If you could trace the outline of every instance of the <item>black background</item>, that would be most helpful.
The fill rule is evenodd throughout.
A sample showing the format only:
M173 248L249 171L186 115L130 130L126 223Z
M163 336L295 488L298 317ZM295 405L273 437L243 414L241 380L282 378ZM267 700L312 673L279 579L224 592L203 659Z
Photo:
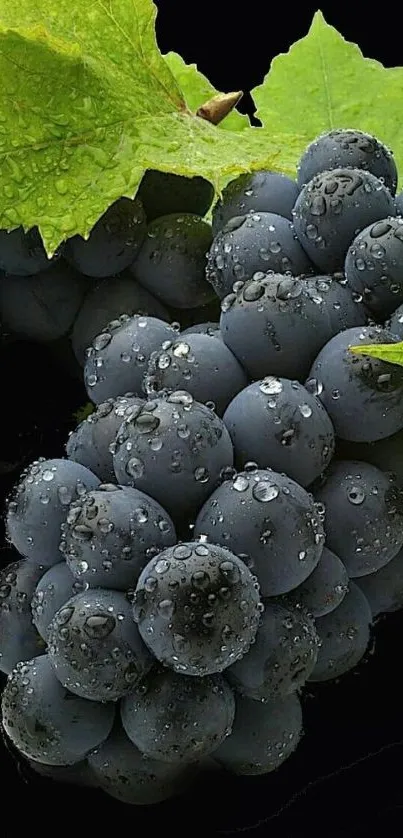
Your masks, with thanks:
M0 801L2 822L0 828L5 838L17 838L23 831L44 836L67 832L72 836L141 835L157 830L182 836L250 835L289 838L320 838L402 834L403 817L403 707L402 664L403 615L399 613L378 621L369 653L357 671L334 683L319 685L303 696L305 736L296 753L274 775L252 778L234 778L220 773L199 782L189 796L152 807L128 807L103 796L100 792L59 785L32 776L6 747L0 745ZM316 5L262 2L233 3L223 0L194 3L189 0L158 0L157 34L161 52L178 51L187 62L195 62L219 91L248 90L261 83L273 57L307 33ZM22 465L38 456L61 457L68 431L74 427L73 411L87 400L82 384L48 349L21 342L6 344L1 349L2 423L0 461L10 463L0 476L1 499L6 497ZM370 12L367 4L320 4L328 22L334 25L346 38L359 44L364 54L390 66L400 65L399 27L390 10ZM252 114L252 100L246 94L239 109ZM3 547L2 565L12 558Z

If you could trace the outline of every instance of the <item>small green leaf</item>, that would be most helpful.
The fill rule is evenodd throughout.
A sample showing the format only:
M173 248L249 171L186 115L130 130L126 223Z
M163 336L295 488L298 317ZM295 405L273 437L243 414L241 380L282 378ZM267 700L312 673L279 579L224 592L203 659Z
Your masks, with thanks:
M403 366L403 342L391 343L393 344L361 345L350 347L350 352L358 354L362 354L377 358L397 365Z
M272 61L271 68L263 83L251 92L258 109L256 115L275 133L278 128L291 134L297 132L306 135L309 143L322 133L335 128L355 128L371 133L393 150L398 170L403 171L403 138L401 117L403 105L403 68L387 69L378 61L364 57L358 46L345 40L334 27L327 23L319 10L315 15L307 36L295 43L286 54L279 55Z
M85 420L95 411L95 407L93 403L89 402L79 408L73 413L73 417L78 424Z
M186 64L179 54L173 52L169 52L164 57L180 88L185 98L188 108L195 113L202 103L208 100L218 93L205 76L200 72L195 64ZM239 113L238 111L234 110L220 123L220 127L229 130L239 131L250 127L250 123L248 117Z
M0 228L39 226L48 254L52 255L59 243L77 232L87 238L94 224L112 202L122 196L134 197L144 172L150 168L189 176L200 175L211 181L218 195L227 181L243 172L263 167L293 173L301 140L249 128L239 131L225 131L190 112L170 66L158 49L155 36L156 8L150 0L19 0L19 4L0 0Z

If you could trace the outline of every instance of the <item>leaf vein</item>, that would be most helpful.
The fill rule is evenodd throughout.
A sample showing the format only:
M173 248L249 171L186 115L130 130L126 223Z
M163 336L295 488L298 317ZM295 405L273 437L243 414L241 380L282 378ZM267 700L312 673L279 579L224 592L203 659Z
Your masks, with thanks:
M176 110L178 107L178 102L169 89L155 71L151 64L145 60L144 54L142 48L142 36L139 31L139 35L140 51L133 42L133 41L121 26L114 16L112 9L108 10L102 0L97 0L98 4L107 16L116 27L123 37L130 45L135 55L140 58L141 61L153 78L172 102ZM139 19L135 7L134 10L134 16L139 28ZM174 78L172 75L172 79L174 82ZM182 107L185 105L182 102Z
M334 129L333 115L333 111L330 92L330 86L328 80L328 76L326 60L324 55L323 46L321 38L321 34L319 32L318 37L319 52L322 69L324 84L326 99L326 103L329 121L329 125L330 129Z

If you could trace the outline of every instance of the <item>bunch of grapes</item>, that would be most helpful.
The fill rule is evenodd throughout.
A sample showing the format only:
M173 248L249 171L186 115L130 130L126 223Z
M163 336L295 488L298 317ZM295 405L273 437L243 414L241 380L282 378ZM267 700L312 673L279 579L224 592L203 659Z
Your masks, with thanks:
M399 343L403 334L403 199L396 195L397 173L392 153L374 137L352 129L332 131L312 142L301 158L296 181L268 170L243 175L230 182L213 208L211 225L204 217L214 198L207 181L149 172L135 198L116 201L95 226L87 242L76 235L49 262L34 232L0 233L0 317L11 331L47 341L64 336L70 341L94 410L68 437L65 458L36 460L23 472L8 501L5 523L15 560L0 572L0 670L8 676L2 699L2 727L17 749L39 772L65 771L66 779L94 784L126 804L153 804L185 790L212 762L240 776L272 772L294 753L303 733L300 693L305 684L337 679L364 659L377 615L403 607L403 462L398 452L403 432L403 368L350 350L356 344Z

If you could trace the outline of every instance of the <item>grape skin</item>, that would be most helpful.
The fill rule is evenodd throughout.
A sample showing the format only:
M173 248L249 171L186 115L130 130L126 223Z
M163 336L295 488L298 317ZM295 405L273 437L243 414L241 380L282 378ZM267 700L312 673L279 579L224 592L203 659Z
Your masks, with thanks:
M145 172L136 196L141 200L149 223L159 217L175 213L192 213L202 216L206 214L212 202L214 195L214 188L212 184L202 177L195 177L189 178L172 173L149 169Z
M403 304L397 307L393 312L389 320L385 323L385 327L393 334L397 336L403 341Z
M84 382L89 398L96 404L129 392L140 397L144 395L143 388L143 380L151 354L167 341L173 341L176 337L176 331L165 322L156 318L139 315L128 316L123 314L117 321L112 321L94 340L88 351L84 368Z
M54 673L48 655L42 655L26 662L18 664L9 677L2 698L2 722L6 733L20 752L29 758L48 765L62 766L71 765L79 762L94 748L106 740L112 728L115 710L113 705L89 702L70 694L59 682Z
M121 727L116 725L114 729L105 742L88 755L88 764L97 785L110 796L127 804L136 805L149 805L159 803L186 791L198 774L197 768L181 763L176 764L158 761L145 757L129 739Z
M384 471L390 471L394 473L399 481L403 483L403 430L391 436L373 443L352 443L340 441L337 448L337 455L338 459L349 460L360 460L371 464Z
M338 678L355 667L363 657L368 647L370 639L370 627L372 623L372 615L369 603L358 585L350 581L349 590L338 607L328 614L316 620L316 627L321 643L315 668L308 679L309 682L318 682Z
M397 214L392 195L386 186L368 171L345 167L341 167L317 174L303 187L296 201L293 212L293 217L295 232L302 246L314 265L325 273L343 270L346 251L359 231L374 222Z
M360 577L374 572L389 562L403 548L403 490L398 482L392 476L367 463L351 460L353 461L334 461L329 468L323 484L315 492L315 499L325 505L326 544L344 563L350 578Z
M19 661L27 660L41 653L45 646L32 621L30 603L37 584L45 572L45 568L23 559L18 559L0 570L0 670L8 675Z
M392 560L378 570L372 573L354 580L367 599L371 608L373 620L383 613L391 613L403 608L403 550L402 548Z
M299 604L315 617L321 617L333 611L341 602L348 591L349 577L345 566L338 556L325 545L318 564L306 580L286 596L287 601Z
M245 564L228 550L218 545L195 541L181 543L164 551L149 562L140 575L134 595L133 614L143 640L160 663L185 676L204 676L220 672L248 651L255 638L262 607L259 596L259 585Z
M402 216L403 212L403 190L401 190L395 197L395 204L398 214L398 215Z
M260 468L268 467L280 473L284 472L303 487L309 486L325 469L333 456L335 445L333 425L321 402L298 382L269 376L262 380L254 382L237 394L227 407L223 419L232 439L237 467L241 470L248 461L256 462Z
M100 587L123 591L136 584L139 574L150 558L176 542L175 528L169 516L157 501L136 489L108 484L102 484L97 490L85 494L70 505L66 521L61 528L61 550L74 577L93 588Z
M1 323L14 334L24 338L44 342L57 340L66 335L72 326L83 300L86 289L86 280L77 273L62 259L33 275L25 276L6 274L0 281L0 311Z
M240 694L257 701L271 701L283 698L302 687L313 670L317 659L319 642L313 619L302 607L266 599L264 605L264 609L255 640L248 654L228 668L225 673L230 683Z
M398 338L385 329L375 326L349 328L334 336L320 351L312 366L305 384L307 389L317 393L332 420L336 434L340 439L352 442L373 442L392 435L403 429L403 371L401 367L370 356L350 352L350 347L358 345L387 344L398 343Z
M301 705L297 694L293 693L284 698L266 702L260 702L237 695L234 725L231 733L213 754L214 758L228 770L237 775L256 775L265 774L275 770L295 751L303 734Z
M106 400L96 407L95 411L79 424L75 430L70 432L65 448L68 459L80 463L92 471L103 483L114 482L115 478L112 455L110 448L123 421L131 414L132 410L143 404L145 400L130 393Z
M109 323L124 314L128 316L139 315L152 317L169 322L170 316L165 306L138 283L128 271L117 276L108 277L91 284L74 322L71 335L71 343L76 358L79 364L84 368L86 357L86 351L91 345L93 341Z
M48 640L48 628L56 613L71 597L85 589L86 586L75 578L64 560L49 568L41 577L33 593L31 601L32 621L44 641Z
M207 675L202 678L197 677L187 678L170 670L151 671L136 691L124 697L120 704L121 719L127 736L146 757L170 763L191 762L208 755L215 750L231 731L235 712L235 701L233 693L223 677L219 675Z
M152 659L141 639L132 617L130 605L124 593L103 589L89 589L69 599L56 614L48 628L48 655L56 676L64 686L73 693L92 702L114 702L130 691L151 668Z
M218 323L220 315L220 310L221 302L215 294L214 297L206 304L189 309L170 308L172 319L175 321L173 325L177 328L178 334L183 332L186 328L210 321Z
M68 507L72 500L86 490L95 489L100 483L99 479L88 469L67 459L45 459L41 458L30 465L23 473L8 503L6 522L8 539L21 554L33 562L47 566L57 564L60 560L59 546L60 540L60 528L67 515Z
M223 300L220 324L223 340L253 380L261 379L268 375L272 375L299 380L303 383L317 354L328 341L342 329L365 323L367 318L362 304L354 300L348 288L343 283L329 277L293 278L271 273L257 276Z
M383 181L392 194L395 195L397 184L397 168L392 152L374 136L355 129L335 129L319 136L308 145L301 158L298 167L298 184L301 188L320 172L342 167L356 168L368 171Z
M68 240L64 252L65 258L79 271L87 276L98 278L107 277L121 272L131 264L138 254L146 233L146 220L144 211L141 201L137 198L121 197L113 203L99 219L92 228L87 240L78 234Z
M60 247L50 260L44 248L42 238L37 227L24 231L24 227L20 226L12 230L0 230L0 270L10 274L21 276L30 276L52 267L60 257L65 248Z
M233 466L233 448L229 434L223 422L212 410L196 401L185 391L176 391L146 402L143 407L124 422L117 435L113 461L117 482L122 485L131 485L156 499L168 512L177 526L181 526L187 517L195 514L217 484L222 468Z
M149 395L167 389L171 390L186 389L198 402L212 404L217 415L221 417L232 398L248 384L247 375L231 351L220 338L204 334L190 334L178 339L169 346L152 354L145 379L144 386Z
M211 321L207 321L198 323L197 323L185 329L181 330L181 338L189 336L187 335L200 334L207 334L217 338L222 339L219 322Z
M403 219L399 217L389 217L369 225L356 236L347 251L345 262L345 273L350 285L357 293L362 294L365 304L375 318L379 320L383 320L394 312L397 306L403 303Z
M217 201L213 208L213 219L212 224L214 236L224 227L231 218L243 215L252 211L274 213L292 221L292 210L299 192L298 186L295 181L283 174L266 170L242 174L228 183L223 190L221 199Z
M216 236L212 242L207 261L206 276L221 300L231 292L235 282L250 280L256 272L274 271L279 274L284 274L289 271L296 276L313 272L312 264L296 238L291 222L276 213L266 212L251 213L231 219Z
M176 213L160 217L149 224L145 241L136 260L131 267L131 271L140 284L165 304L180 309L194 308L205 304L214 299L214 292L205 278L206 254L212 242L212 232L210 224L197 215L189 213Z
M244 559L257 575L263 597L275 596L292 590L307 578L319 561L323 549L324 535L323 524L312 497L306 490L288 477L268 469L256 469L240 472L231 479L226 481L210 495L196 518L194 533L195 537L207 537L209 541L222 545Z

